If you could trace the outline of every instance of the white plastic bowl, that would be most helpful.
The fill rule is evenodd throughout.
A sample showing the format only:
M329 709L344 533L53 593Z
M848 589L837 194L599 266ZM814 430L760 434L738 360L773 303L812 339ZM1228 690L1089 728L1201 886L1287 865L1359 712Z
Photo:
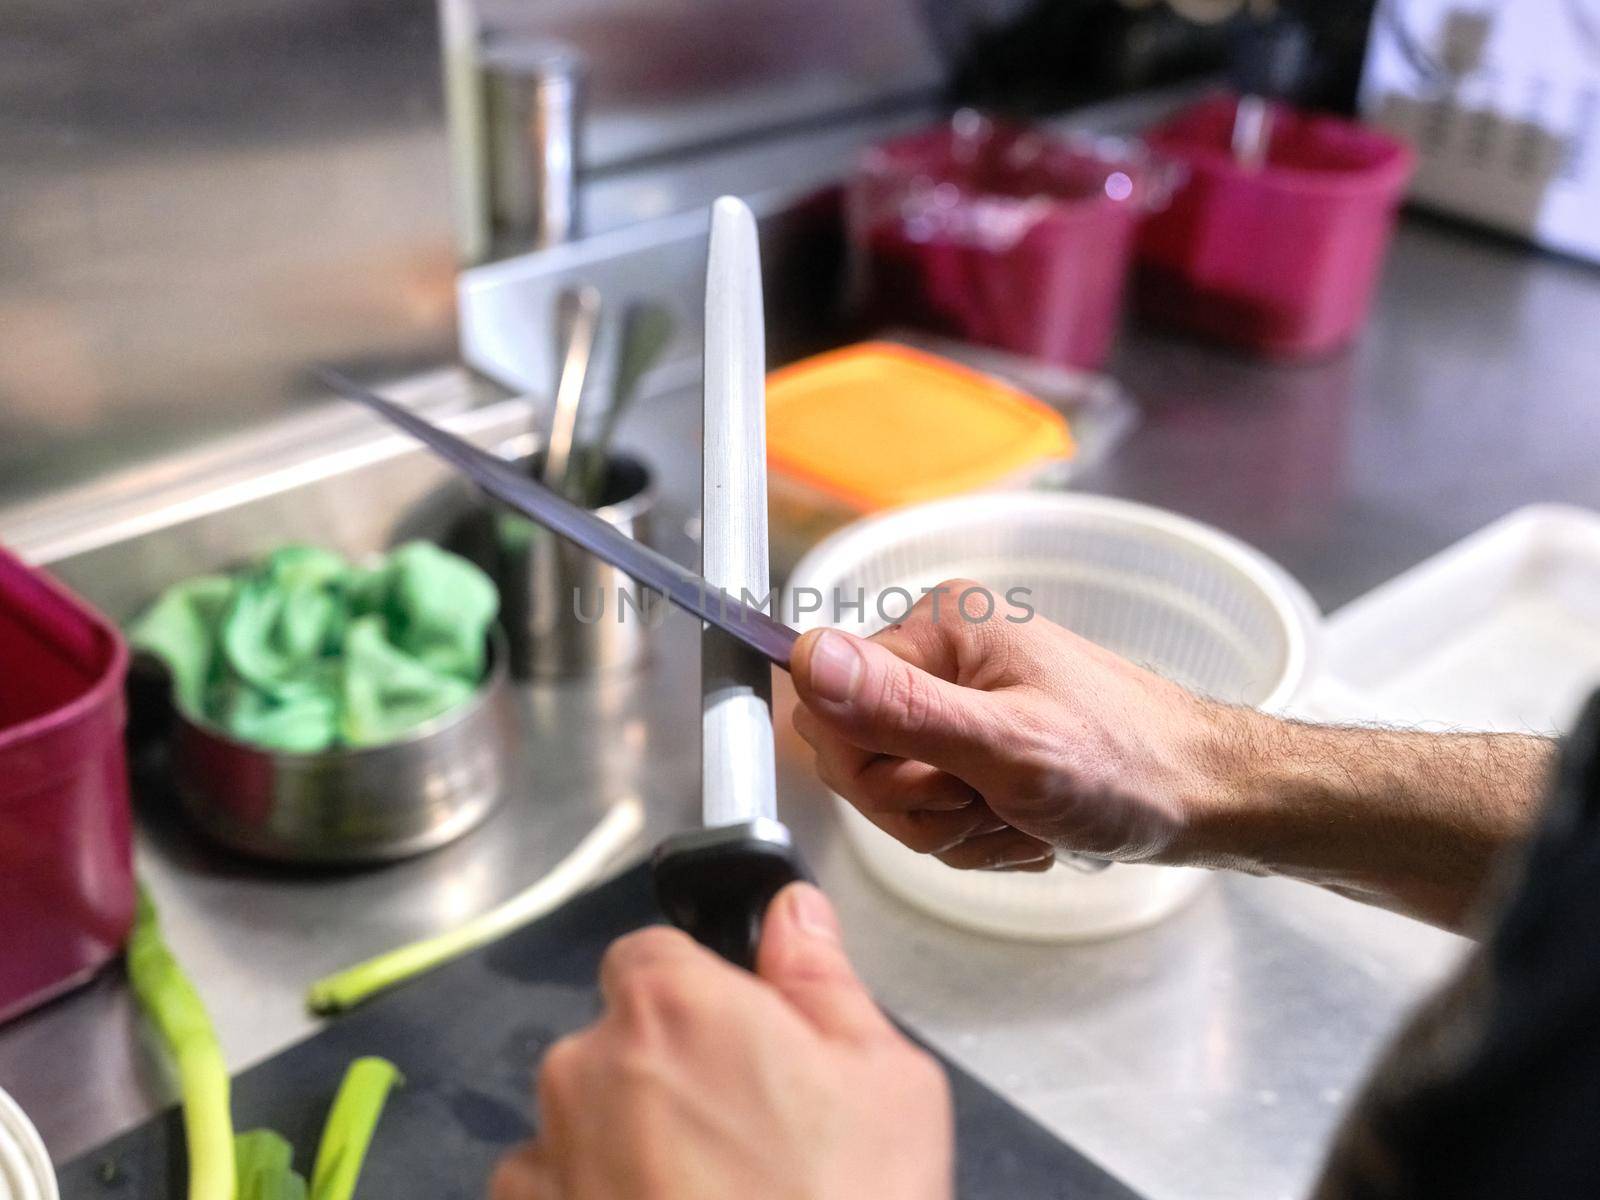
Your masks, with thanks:
M914 595L951 577L973 578L1000 592L1027 586L1037 613L1207 696L1275 711L1287 706L1310 675L1320 633L1320 614L1303 588L1278 566L1239 540L1208 526L1147 505L1079 494L995 493L904 508L856 523L825 540L803 558L788 581L792 596L811 588L825 597L866 589L866 612L840 627L865 636L886 624L873 598L899 587ZM1120 865L1090 875L1063 865L1035 875L956 871L900 845L839 800L845 836L867 868L890 891L942 920L990 934L1030 940L1067 941L1110 936L1153 924L1192 898L1209 874L1200 870ZM800 618L804 628L830 622L833 604L825 599L822 610ZM905 603L897 593L888 598L889 615L897 618Z
M4 1090L0 1088L0 1200L59 1200L56 1177L43 1141L24 1112Z

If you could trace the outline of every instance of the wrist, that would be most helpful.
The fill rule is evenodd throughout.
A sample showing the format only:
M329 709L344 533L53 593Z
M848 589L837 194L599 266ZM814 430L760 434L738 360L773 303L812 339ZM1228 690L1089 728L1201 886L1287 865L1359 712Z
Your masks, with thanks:
M1206 701L1201 704L1190 754L1195 782L1185 801L1186 821L1175 848L1177 861L1181 864L1238 870L1260 875L1270 870L1270 849L1261 841L1273 818L1264 823L1261 816L1275 810L1273 774L1291 759L1292 724L1250 708Z

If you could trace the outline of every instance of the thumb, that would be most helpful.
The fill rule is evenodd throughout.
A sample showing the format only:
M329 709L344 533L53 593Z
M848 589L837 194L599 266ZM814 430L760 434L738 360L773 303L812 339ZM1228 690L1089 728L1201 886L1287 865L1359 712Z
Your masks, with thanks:
M811 884L793 883L781 891L768 906L757 956L756 974L783 995L794 1008L825 1036L865 1042L892 1029L852 967L843 949L837 917L825 895Z
M790 670L800 699L823 724L853 744L872 752L929 763L971 782L993 762L996 721L991 697L985 692L952 683L895 654L887 647L830 628L807 633L796 645Z

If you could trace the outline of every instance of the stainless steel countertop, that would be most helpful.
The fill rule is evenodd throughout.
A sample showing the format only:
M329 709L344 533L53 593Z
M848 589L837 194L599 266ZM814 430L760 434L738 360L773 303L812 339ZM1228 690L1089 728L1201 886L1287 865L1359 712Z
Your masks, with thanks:
M1119 939L1066 948L1005 944L946 928L878 891L834 837L833 818L792 735L779 745L781 809L842 912L852 953L880 998L926 1038L1152 1198L1304 1195L1331 1125L1401 1012L1460 952L1459 940L1295 883L1224 876L1162 926ZM1126 337L1113 370L1145 405L1144 425L1080 486L1166 505L1238 533L1280 560L1330 609L1521 503L1559 499L1600 508L1600 346L1579 332L1600 327L1600 274L1423 220L1409 220L1395 246L1373 324L1357 349L1323 363L1277 368L1144 331ZM534 877L570 846L606 800L632 790L648 802L653 836L686 820L698 797L693 631L676 615L659 631L657 669L638 681L541 691L524 699L531 733L523 786L505 812L456 846L404 865L354 874L289 875L250 867L207 850L180 827L147 816L140 847L142 869L163 905L175 945L209 999L232 1065L253 1063L316 1028L299 1007L304 984L321 973L484 908ZM149 1113L172 1095L137 1027L116 971L86 989L0 1030L0 1082L29 1109L58 1160L69 1157ZM626 437L663 466L664 516L679 554L697 472L696 397L680 395L640 407Z

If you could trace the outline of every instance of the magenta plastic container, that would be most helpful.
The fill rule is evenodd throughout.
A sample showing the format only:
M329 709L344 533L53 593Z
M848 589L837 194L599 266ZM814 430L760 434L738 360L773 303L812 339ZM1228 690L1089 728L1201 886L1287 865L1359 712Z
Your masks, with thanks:
M1389 135L1347 120L1274 106L1270 149L1265 164L1253 170L1236 162L1230 146L1237 98L1223 94L1195 104L1145 135L1151 150L1182 163L1187 175L1163 210L1146 220L1137 243L1136 304L1151 319L1275 357L1313 356L1340 348L1363 326L1415 156L1407 146Z
M129 792L123 736L128 650L117 629L53 580L0 549L0 1021L6 1020L84 981L119 951L131 927L135 901Z
M848 188L848 213L865 317L874 326L905 324L1063 364L1091 369L1104 363L1118 325L1136 224L1150 201L1154 182L1145 163L1120 142L1068 139L1025 127L1000 125L967 111L940 126L874 147L865 154Z

